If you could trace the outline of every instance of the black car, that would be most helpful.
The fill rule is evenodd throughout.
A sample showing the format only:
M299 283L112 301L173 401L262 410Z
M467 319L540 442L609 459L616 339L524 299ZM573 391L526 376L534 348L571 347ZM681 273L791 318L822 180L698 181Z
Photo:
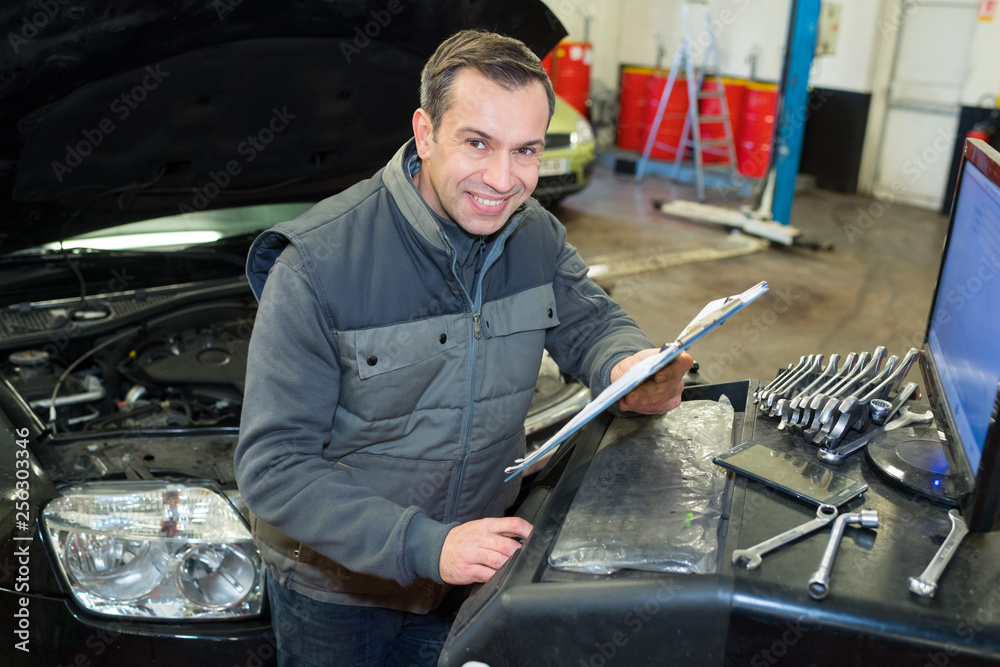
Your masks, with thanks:
M408 137L422 63L441 40L460 28L479 26L517 36L543 55L565 34L542 2L469 3L455 0L264 3L250 0L192 0L176 3L108 3L38 0L5 6L0 15L8 51L0 61L0 343L0 627L15 665L272 665L275 652L262 584L262 564L249 535L233 472L248 344L257 306L243 274L246 253L255 234L376 171ZM580 408L589 393L546 360L526 428L540 436Z

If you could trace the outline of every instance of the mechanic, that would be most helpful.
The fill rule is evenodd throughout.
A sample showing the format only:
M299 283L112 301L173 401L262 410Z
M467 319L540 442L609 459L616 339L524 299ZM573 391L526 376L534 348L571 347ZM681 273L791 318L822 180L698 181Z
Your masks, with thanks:
M518 493L518 481L504 482L503 469L525 453L524 424L545 347L562 369L586 381L595 395L639 360L657 352L638 327L587 275L587 268L559 222L532 198L555 94L538 58L517 40L479 31L462 31L442 43L426 64L421 77L421 106L412 117L413 136L379 173L257 237L246 270L259 306L250 346L240 439L235 458L238 486L252 514L253 535L268 567L267 584L281 665L435 665L468 583L487 581L516 551L533 527L521 518L502 516ZM691 357L683 355L618 402L622 412L658 414L677 406Z

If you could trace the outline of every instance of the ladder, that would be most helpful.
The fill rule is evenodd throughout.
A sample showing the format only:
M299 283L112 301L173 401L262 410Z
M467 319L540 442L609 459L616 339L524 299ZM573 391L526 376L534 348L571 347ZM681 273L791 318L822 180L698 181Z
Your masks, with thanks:
M664 112L678 74L683 69L686 75L689 105L687 114L674 161L672 177L677 180L680 172L680 164L689 145L694 150L695 176L698 201L704 201L704 174L705 170L703 152L723 157L725 161L708 168L728 172L733 184L738 182L737 158L728 105L723 82L718 72L718 58L712 24L711 9L706 0L690 0L681 4L682 22L684 39L676 54L639 162L636 171L636 182L642 181L662 120ZM704 12L705 28L708 39L701 68L696 70L692 52L692 36L691 5L701 6ZM702 139L702 125L722 125L723 138ZM707 115L701 113L699 101L706 99L717 99L719 112ZM714 89L702 90L705 81L712 81Z

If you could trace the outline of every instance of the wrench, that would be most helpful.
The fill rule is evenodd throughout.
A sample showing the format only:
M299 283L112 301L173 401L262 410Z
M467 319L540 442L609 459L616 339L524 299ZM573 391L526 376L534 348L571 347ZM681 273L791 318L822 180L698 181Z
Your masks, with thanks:
M888 431L894 430L915 423L927 423L933 420L933 414L931 410L919 414L914 413L904 406L899 411L899 416L886 424L884 428Z
M852 375L851 380L844 383L828 396L818 396L810 403L810 407L814 408L812 424L802 432L807 441L822 445L822 437L826 436L832 428L831 420L836 407L840 404L842 399L850 397L855 389L865 384L875 375L885 359L886 348L879 345L871 356L870 361L860 369L857 374Z
M753 570L760 566L763 555L777 548L807 535L825 526L838 515L838 511L835 506L827 504L820 504L816 512L816 518L782 533L748 549L735 549L732 554L732 561L734 565L743 562L747 570Z
M821 441L813 440L819 444L828 448L841 442L848 429L863 430L867 427L870 416L869 404L872 400L883 398L902 384L912 365L919 356L919 349L911 348L898 365L891 363L897 357L891 357L884 370L861 391L862 397L851 396L844 400L838 408L841 413L829 430L824 426Z
M803 431L807 433L813 429L818 430L821 426L819 419L820 412L827 401L839 397L856 383L857 379L867 366L871 356L868 352L862 352L853 367L832 387L823 392L818 392L809 398L807 402L800 402L802 411L797 422L788 425L791 432ZM807 440L811 436L805 435Z
M821 560L818 570L813 574L808 583L808 590L811 597L817 600L825 599L829 592L829 582L831 569L846 525L849 524L872 528L878 527L879 521L879 515L877 510L862 510L858 512L839 515L834 523L828 543Z
M838 445L849 429L861 430L866 426L869 411L868 403L871 399L881 397L881 392L886 391L902 367L897 367L898 357L893 355L886 362L882 370L873 378L862 384L855 392L838 403L828 403L821 418L824 425L814 437L813 442L827 448ZM915 354L917 350L911 350Z
M760 403L765 393L770 391L786 381L790 375L796 373L806 366L807 356L801 356L799 362L794 367L790 364L788 368L783 372L779 371L775 378L764 387L757 390L754 394L754 404Z
M760 402L758 406L762 411L768 411L774 403L775 399L789 389L797 385L808 374L809 370L814 364L818 355L810 354L806 359L805 364L801 365L794 371L786 376L781 383L772 388L770 391L762 392Z
M802 356L796 366L789 364L787 369L780 369L773 380L770 381L766 386L758 388L754 393L753 398L753 403L755 404L759 403L762 393L771 389L779 384L790 373L798 369L798 367L805 363L806 357Z
M824 447L817 451L817 457L826 462L835 465L841 465L846 457L867 444L869 440L881 430L886 430L875 427L861 437L832 449ZM899 392L888 409L887 414L891 416L911 396L918 384L910 382L906 384Z
M794 409L804 397L810 395L819 388L835 382L840 358L840 354L831 354L830 359L825 369L819 374L815 380L790 399L782 398L777 401L771 415L782 417L777 429L784 430Z
M841 465L846 457L866 445L877 433L877 428L850 442L841 445L833 449L825 448L821 448L817 450L817 457L824 462L836 465Z
M804 413L807 409L808 404L814 396L824 393L836 386L847 378L855 367L856 353L852 351L846 358L841 372L836 373L820 386L813 389L807 389L789 402L788 408L782 414L781 422L778 426L778 430L788 430L793 433L803 419ZM831 355L831 363L834 358L839 355Z
M961 542L968 532L968 528L956 509L951 509L948 514L951 522L951 528L949 534L924 571L919 577L909 577L909 590L918 595L926 597L933 597L936 591L938 580L953 556Z

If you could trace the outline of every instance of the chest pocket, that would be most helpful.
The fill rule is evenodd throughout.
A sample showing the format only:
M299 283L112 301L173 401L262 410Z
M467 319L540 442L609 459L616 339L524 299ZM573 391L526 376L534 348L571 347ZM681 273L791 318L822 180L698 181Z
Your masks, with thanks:
M544 284L495 301L484 304L482 311L482 325L487 337L500 337L522 332L548 329L559 324L554 293L551 284Z
M438 317L420 321L393 325L376 329L360 330L355 332L355 356L359 377L364 380L412 366L441 354L457 346L459 340L450 317Z

